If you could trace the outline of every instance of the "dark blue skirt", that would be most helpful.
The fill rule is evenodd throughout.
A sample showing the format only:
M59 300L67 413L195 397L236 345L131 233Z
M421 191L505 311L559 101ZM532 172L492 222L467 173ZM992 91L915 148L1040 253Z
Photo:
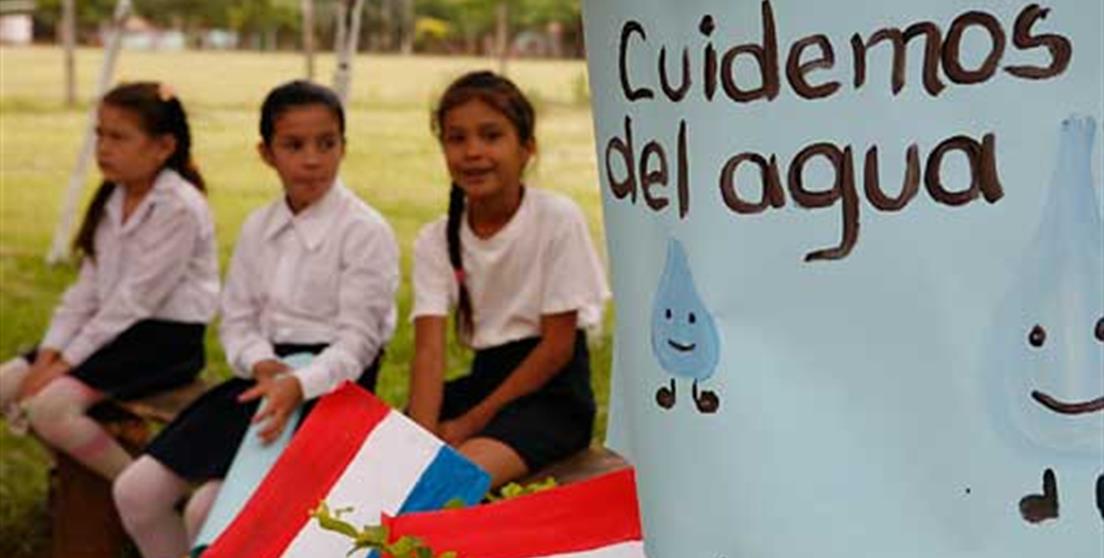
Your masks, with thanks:
M260 404L260 399L244 403L238 402L237 397L257 383L253 380L234 377L209 390L181 413L175 420L165 427L146 448L146 453L183 478L197 482L224 478ZM326 348L325 344L302 345L292 344L277 344L273 349L279 357L300 353L318 354ZM378 374L380 358L379 357L358 377L357 384L373 392ZM287 427L297 428L309 413L317 400L312 400L305 403L300 422Z
M569 363L537 391L512 401L500 410L486 427L475 436L497 440L512 448L522 457L531 472L587 448L591 439L596 411L595 399L590 382L589 354L584 333L580 330L576 336L573 357ZM440 420L447 420L461 416L482 401L510 375L539 343L540 338L528 338L475 352L471 374L446 382Z
M146 319L134 324L80 363L71 363L73 367L69 374L86 385L117 400L132 400L185 385L193 381L205 365L204 324L186 323L152 319ZM23 356L32 364L37 356L37 349Z

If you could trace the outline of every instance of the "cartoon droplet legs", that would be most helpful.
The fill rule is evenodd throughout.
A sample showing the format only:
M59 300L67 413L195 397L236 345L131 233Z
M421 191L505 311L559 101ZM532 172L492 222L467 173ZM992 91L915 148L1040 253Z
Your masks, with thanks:
M1101 516L1102 520L1104 520L1104 474L1097 477L1095 494L1096 498L1096 506Z
M713 391L703 390L699 395L698 388L698 381L694 379L692 386L692 394L697 408L699 412L708 414L716 412L719 407L719 398Z
M698 383L712 377L719 359L719 336L712 316L698 294L683 247L677 240L671 239L668 243L666 262L654 297L651 326L651 343L653 353L664 371L672 375L668 385L659 388L655 396L657 404L664 409L673 409L677 400L676 377L692 379L691 393L698 412L707 414L714 413L719 409L720 399L714 391L699 390Z
M676 401L676 383L673 377L670 380L670 384L669 388L665 386L659 388L656 393L656 401L659 406L665 409L669 409L673 407Z
M1022 498L1019 503L1020 511L1024 519L1031 523L1039 523L1051 519L1058 519L1059 513L1058 490L1056 477L1052 469L1045 469L1043 476L1043 494L1030 494ZM1104 519L1104 473L1096 478L1095 489L1095 505L1103 521Z
M1019 503L1020 512L1024 519L1031 523L1038 523L1050 519L1058 518L1059 506L1056 476L1051 469L1046 469L1043 475L1042 484L1043 494L1030 494L1022 498Z
M698 391L698 381L695 379L692 384L692 394L697 410L704 414L710 414L716 412L719 407L719 399L715 392L707 390ZM665 409L670 409L675 405L676 399L676 380L672 377L669 381L669 386L661 386L656 393L656 401L659 406Z

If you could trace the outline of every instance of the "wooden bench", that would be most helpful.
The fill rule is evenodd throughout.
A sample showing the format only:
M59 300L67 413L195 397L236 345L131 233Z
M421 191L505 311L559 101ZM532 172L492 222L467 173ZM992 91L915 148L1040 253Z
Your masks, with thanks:
M52 558L120 558L128 540L114 505L109 482L63 453L55 452L55 464L50 473L48 506L51 518L51 542L48 556ZM198 380L186 386L143 399L125 402L108 402L94 407L89 413L131 453L137 455L152 438L152 426L169 422L206 389L205 383Z
M51 472L49 502L52 521L51 544L48 556L52 558L120 558L128 540L115 508L109 482L64 454L55 453L55 465ZM197 381L187 386L144 399L126 402L109 402L96 407L90 412L129 452L138 455L152 437L151 426L168 423L207 388L203 381ZM574 483L629 466L621 456L601 445L592 447L534 473L519 481L523 485L537 482L553 477L560 486Z
M540 482L549 477L554 478L558 485L566 485L585 480L630 466L628 462L618 454L607 448L599 446L592 446L587 449L568 458L550 465L521 479L518 483L524 485Z

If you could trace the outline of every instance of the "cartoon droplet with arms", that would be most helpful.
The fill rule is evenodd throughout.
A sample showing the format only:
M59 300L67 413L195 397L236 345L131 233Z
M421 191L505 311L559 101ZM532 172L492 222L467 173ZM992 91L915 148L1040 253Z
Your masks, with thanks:
M1085 493L1061 484L1061 467L1050 462L1097 469L1104 461L1104 239L1104 232L1092 176L1093 139L1098 125L1091 117L1070 117L1061 124L1056 163L1039 226L994 321L994 343L990 357L997 360L991 368L999 387L993 394L999 423L1029 455L1045 457L1048 461L1041 475L1041 492L1021 497L1018 503L1022 518L1033 524L1059 517L1059 495L1065 490L1073 494ZM1104 519L1104 475L1096 476L1095 505Z
M669 386L660 387L656 394L656 401L661 408L670 409L676 404L676 377L692 379L692 395L697 409L703 413L715 413L719 407L719 399L714 391L699 390L699 382L706 380L713 375L719 360L719 337L714 319L705 306L696 289L684 249L679 240L669 239L666 260L654 298L651 321L651 339L652 351L662 368L672 376Z

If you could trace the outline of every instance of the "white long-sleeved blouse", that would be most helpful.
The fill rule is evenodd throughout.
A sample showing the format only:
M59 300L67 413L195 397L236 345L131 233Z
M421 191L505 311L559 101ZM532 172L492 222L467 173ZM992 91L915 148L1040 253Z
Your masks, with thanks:
M104 214L95 232L96 256L83 258L77 281L67 289L55 311L41 346L60 351L65 361L76 366L137 322L148 318L189 323L208 323L217 311L219 291L218 267L213 220L205 196L175 171L165 169L156 178L152 188L124 223L122 214L125 191L117 186L107 201Z
M392 335L396 321L395 296L399 281L398 250L393 232L381 215L337 181L321 199L294 215L282 197L254 212L244 223L232 259L222 299L221 341L236 375L250 379L254 364L275 357L274 344L328 344L327 348L307 366L294 371L308 400L328 392L346 380L354 380L374 359Z

